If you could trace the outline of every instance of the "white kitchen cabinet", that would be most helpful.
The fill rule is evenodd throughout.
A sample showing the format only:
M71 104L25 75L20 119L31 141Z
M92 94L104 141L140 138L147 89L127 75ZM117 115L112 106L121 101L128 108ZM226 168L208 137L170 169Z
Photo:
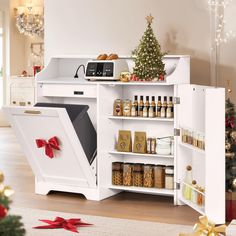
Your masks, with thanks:
M164 58L166 66L167 77L165 82L135 82L125 83L112 81L106 82L88 82L81 78L75 80L73 76L79 64L84 63L90 59L69 57L65 58L53 58L47 67L37 75L37 101L42 103L85 104L89 106L88 114L97 133L97 158L91 165L88 161L66 110L62 108L42 107L31 107L28 113L26 109L18 107L12 108L6 107L4 108L24 150L30 164L35 174L36 193L45 194L52 190L80 193L84 194L87 199L101 200L123 191L128 191L173 197L173 204L178 205L186 204L202 214L206 214L209 218L217 223L223 223L225 219L225 163L224 151L225 147L224 140L224 104L225 100L224 89L195 85L190 85L190 65L188 56L169 56ZM119 186L112 186L112 163L117 161L135 163L173 165L175 190L151 188ZM167 119L159 118L117 117L112 116L114 100L118 98L127 99L133 99L134 95L153 96L170 96L174 97L174 118ZM174 154L170 155L126 153L118 152L115 148L119 130L141 131L145 131L149 137L157 137L174 136ZM205 188L205 204L201 207L187 200L182 195L186 165L191 165L193 169L193 177L199 184ZM58 158L52 159L43 158L42 150L35 148L34 141L36 137L48 138L55 135L60 138L63 151L58 154ZM205 134L205 151L182 142L181 130L186 127ZM130 65L132 65L132 59L127 59Z

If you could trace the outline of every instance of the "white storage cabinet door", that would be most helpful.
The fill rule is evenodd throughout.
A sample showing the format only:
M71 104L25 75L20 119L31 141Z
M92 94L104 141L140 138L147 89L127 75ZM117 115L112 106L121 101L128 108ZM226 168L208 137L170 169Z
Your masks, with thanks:
M35 107L31 108L13 107L6 107L4 108L9 118L9 120L15 132L36 177L37 181L66 185L82 187L96 187L96 179L95 175L92 171L89 163L66 110L63 108L49 108ZM55 136L59 139L60 150L53 150L55 156L52 159L45 155L45 148L38 148L36 144L36 139L41 139L48 140Z

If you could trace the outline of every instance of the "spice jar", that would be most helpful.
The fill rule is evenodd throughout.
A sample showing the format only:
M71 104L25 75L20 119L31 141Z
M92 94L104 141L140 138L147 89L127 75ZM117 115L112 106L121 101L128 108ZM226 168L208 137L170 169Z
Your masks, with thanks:
M133 185L139 187L143 187L143 164L134 164L133 169Z
M154 185L154 176L153 165L144 165L144 172L143 176L144 180L143 186L145 187L152 188Z
M200 186L198 190L201 192L198 192L197 197L197 204L198 206L202 206L203 204L203 190Z
M182 141L183 143L187 143L187 131L184 129L182 129Z
M199 133L195 132L193 134L193 146L198 147L198 134Z
M126 186L132 186L133 184L133 165L130 163L124 163L123 168L123 185Z
M168 189L173 190L174 188L174 174L165 174L165 188Z
M132 105L131 104L131 100L127 99L125 101L124 99L123 106L123 116L131 116L131 111Z
M188 132L187 139L187 143L191 145L193 145L193 132L189 130L186 132Z
M204 151L205 147L204 136L203 134L199 134L198 137L198 148L203 149Z
M112 165L112 184L115 185L123 185L123 163L121 162L113 162Z
M123 103L121 99L117 99L114 101L113 110L113 115L116 116L122 116L123 114Z
M163 165L156 165L158 166L154 166L154 187L157 188L165 188L165 166Z

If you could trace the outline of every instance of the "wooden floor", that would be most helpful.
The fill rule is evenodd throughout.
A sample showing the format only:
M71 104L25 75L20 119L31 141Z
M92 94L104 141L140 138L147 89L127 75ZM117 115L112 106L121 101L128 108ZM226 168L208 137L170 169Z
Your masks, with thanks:
M44 209L54 211L59 211L71 213L77 213L102 216L124 218L168 223L185 224L193 225L198 219L198 214L187 206L173 206L173 198L155 196L124 192L105 200L99 202L86 200L82 195L75 194L56 192L51 193L47 196L36 195L34 192L34 176L11 129L9 128L0 128L0 169L5 173L5 184L10 185L15 191L13 198L13 202L12 206L20 207Z

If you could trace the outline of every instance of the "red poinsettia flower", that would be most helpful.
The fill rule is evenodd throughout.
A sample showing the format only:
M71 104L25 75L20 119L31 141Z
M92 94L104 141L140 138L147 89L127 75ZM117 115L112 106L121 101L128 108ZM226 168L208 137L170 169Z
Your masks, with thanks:
M4 218L7 214L7 210L4 206L0 204L0 220Z

